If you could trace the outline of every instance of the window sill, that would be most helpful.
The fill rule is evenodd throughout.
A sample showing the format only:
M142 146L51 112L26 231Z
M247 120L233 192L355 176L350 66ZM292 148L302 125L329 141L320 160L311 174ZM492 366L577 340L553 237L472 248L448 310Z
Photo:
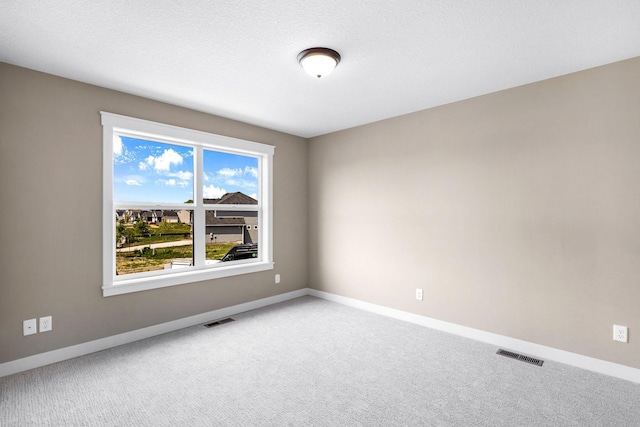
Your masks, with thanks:
M198 270L191 270L164 276L157 276L122 280L103 286L103 297L113 296L154 289L214 279L270 270L274 268L273 262L256 262L254 263L237 265Z

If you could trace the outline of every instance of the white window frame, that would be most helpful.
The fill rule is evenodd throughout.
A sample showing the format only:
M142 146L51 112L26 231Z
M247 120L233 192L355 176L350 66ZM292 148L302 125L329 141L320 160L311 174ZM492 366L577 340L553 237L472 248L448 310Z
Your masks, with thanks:
M110 296L244 274L274 269L273 254L273 217L272 195L273 191L272 170L275 147L264 144L105 112L101 112L103 133L103 296ZM159 203L139 203L115 202L113 198L113 144L114 134L192 147L194 151L194 204L175 203L162 203L163 208L194 210L193 239L194 266L187 268L116 276L115 210L128 208L158 209ZM203 205L203 173L202 154L205 149L250 156L258 158L259 176L258 205ZM228 265L210 265L205 262L205 211L210 209L238 211L254 210L258 212L259 226L259 244L258 259L239 262Z

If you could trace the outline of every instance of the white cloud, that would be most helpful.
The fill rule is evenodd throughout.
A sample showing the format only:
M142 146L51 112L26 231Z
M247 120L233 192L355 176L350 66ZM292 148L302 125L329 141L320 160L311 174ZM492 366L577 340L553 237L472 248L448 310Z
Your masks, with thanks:
M142 183L135 179L129 179L125 180L125 182L126 185L135 186L142 186Z
M147 163L141 162L139 164L139 169L142 170L146 170L148 166Z
M113 135L113 152L115 156L120 156L122 153L123 148L123 144L121 138L117 135Z
M242 179L227 179L224 183L230 186L238 187L246 189L251 188L257 188L257 181L253 181Z
M256 167L252 167L246 166L244 172L245 175L249 175L255 178L259 177L258 176L258 170Z
M249 197L253 197L252 198L257 200L258 198L257 193L256 193L249 194Z
M203 187L203 193L205 198L219 198L228 192L223 188L219 188L212 184L211 185Z
M176 171L178 172L169 173L165 175L171 178L167 179L160 179L157 181L167 186L173 187L178 186L182 188L187 188L191 186L191 182L190 182L193 177L193 173L186 171Z
M156 157L152 156L148 156L145 160L147 164L154 167L157 172L165 171L169 171L172 165L177 165L182 164L183 160L182 156L172 149L165 149L162 155Z
M170 187L175 187L177 186L183 188L187 188L191 186L191 182L182 180L177 180L173 178L169 178L171 179L160 179L156 180L156 184L159 184Z
M224 169L220 169L217 173L222 176L225 177L229 178L243 175L243 170L239 168L234 169L228 168L222 168Z
M249 175L250 176L256 178L258 177L258 169L255 167L245 166L245 169L237 168L234 169L230 168L225 168L218 170L218 174L224 177L240 177Z
M223 182L227 185L232 187L249 188L257 188L258 168L247 166L244 169L240 168L224 168L217 171L218 176L221 177Z
M191 180L193 176L193 173L188 171L176 171L178 172L166 174L168 175L167 176L179 178L180 180L187 181Z

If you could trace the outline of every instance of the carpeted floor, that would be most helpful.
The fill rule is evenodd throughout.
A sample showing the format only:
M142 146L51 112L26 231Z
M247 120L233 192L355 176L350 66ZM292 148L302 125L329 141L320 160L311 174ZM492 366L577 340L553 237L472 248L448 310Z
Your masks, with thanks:
M548 361L540 367L496 355L496 347L311 297L306 297L235 316L235 321L210 328L193 327L0 379L0 426L395 426L640 426L640 385Z

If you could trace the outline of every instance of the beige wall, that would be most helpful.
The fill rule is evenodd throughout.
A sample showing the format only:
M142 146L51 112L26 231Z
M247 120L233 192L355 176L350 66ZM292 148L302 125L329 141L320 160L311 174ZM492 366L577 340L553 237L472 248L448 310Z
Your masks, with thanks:
M161 103L0 63L0 197L2 209L0 224L0 363L193 315L306 287L307 283L307 194L307 143L304 139ZM274 248L276 270L106 298L102 298L101 283L102 128L99 114L101 110L274 145ZM53 315L53 331L22 337L22 320ZM282 274L281 284L274 284L274 273Z
M640 57L590 70L311 139L309 143L309 281L313 288L609 361L640 369L640 158ZM628 325L631 331L629 344L612 342L612 324ZM415 288L425 289L424 302L415 301Z
M229 120L0 63L0 197L3 215L0 227L0 363L301 288L306 286L638 368L640 344L633 331L640 331L640 166L640 58L315 138L311 141ZM101 141L100 110L276 145L274 181L275 271L104 298L101 292ZM53 314L54 331L22 337L22 320ZM613 323L630 326L630 344L611 341ZM425 301L413 298L416 287L425 289ZM283 282L274 285L273 273L281 273Z

